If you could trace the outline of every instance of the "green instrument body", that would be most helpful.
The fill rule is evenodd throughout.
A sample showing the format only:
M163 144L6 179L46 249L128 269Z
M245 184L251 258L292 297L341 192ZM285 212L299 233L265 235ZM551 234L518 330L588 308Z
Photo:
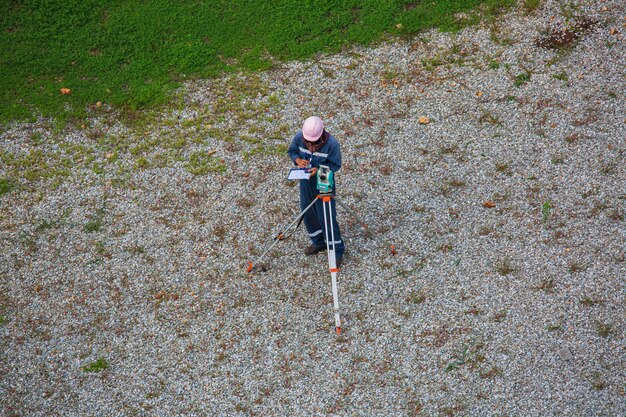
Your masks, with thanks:
M334 177L333 173L328 166L322 165L318 168L316 175L317 179L317 189L322 193L331 193L334 185Z

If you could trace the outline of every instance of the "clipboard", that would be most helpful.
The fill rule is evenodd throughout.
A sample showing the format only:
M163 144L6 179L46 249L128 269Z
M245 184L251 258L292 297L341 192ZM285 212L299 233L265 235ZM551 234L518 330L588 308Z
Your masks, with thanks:
M308 172L307 173L305 169L293 168L289 170L288 180L301 180L306 179L306 180L310 179L311 175L312 174Z

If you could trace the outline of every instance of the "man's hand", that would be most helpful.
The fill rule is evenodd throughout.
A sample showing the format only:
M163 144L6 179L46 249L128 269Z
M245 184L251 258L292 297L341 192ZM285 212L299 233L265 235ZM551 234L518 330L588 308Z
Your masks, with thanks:
M300 158L296 158L295 161L295 162L299 169L300 168L305 168L309 165L309 161L305 159Z
M313 167L306 171L308 172L312 175L311 176L315 175L318 169L317 167Z

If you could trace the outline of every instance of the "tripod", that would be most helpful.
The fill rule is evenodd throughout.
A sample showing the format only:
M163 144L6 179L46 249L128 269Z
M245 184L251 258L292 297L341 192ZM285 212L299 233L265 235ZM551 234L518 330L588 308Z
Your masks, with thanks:
M352 215L367 229L367 226L360 218L330 192L323 192L318 195L293 221L274 237L274 242L253 262L249 262L247 271L251 272L260 261L274 246L278 241L285 240L290 236L286 236L287 231L295 226L294 233L300 224L306 212L316 203L318 199L322 200L324 219L324 228L326 240L326 246L328 258L329 268L331 275L335 322L337 335L341 333L341 324L339 312L339 305L337 283L337 274L340 270L336 264L336 257L334 231L332 221L332 207L331 200L334 198L336 202Z

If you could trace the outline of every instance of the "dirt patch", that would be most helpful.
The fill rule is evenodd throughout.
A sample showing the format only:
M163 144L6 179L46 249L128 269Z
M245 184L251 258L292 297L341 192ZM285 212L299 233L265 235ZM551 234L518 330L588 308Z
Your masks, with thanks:
M563 49L571 47L577 43L582 37L593 29L597 22L587 17L583 16L577 19L573 26L562 28L553 28L535 41L535 46L551 49Z

